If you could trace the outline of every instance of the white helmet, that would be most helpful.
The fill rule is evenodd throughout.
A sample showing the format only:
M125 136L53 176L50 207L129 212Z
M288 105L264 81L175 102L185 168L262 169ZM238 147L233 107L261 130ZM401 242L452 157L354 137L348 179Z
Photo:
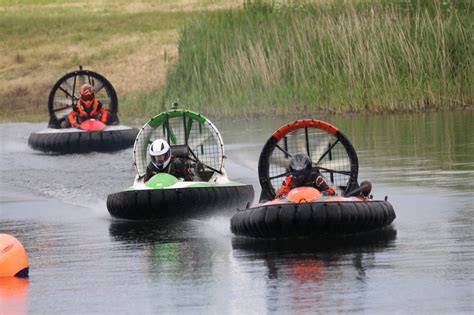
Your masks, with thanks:
M161 170L165 169L168 165L171 159L171 152L169 144L164 140L162 139L157 139L150 145L148 151L152 162L154 166Z

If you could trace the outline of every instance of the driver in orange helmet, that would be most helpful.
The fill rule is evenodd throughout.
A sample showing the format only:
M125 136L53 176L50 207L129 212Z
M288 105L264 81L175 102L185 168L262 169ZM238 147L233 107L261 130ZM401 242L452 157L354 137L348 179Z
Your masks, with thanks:
M73 105L73 110L69 113L68 118L69 122L72 127L78 128L83 121L90 119L97 119L106 125L108 116L107 111L102 105L102 103L95 98L95 88L89 84L85 84L80 87L80 97L75 105Z
M326 195L334 195L335 193L334 189L328 185L321 174L317 171L315 172L312 168L312 163L310 158L306 154L298 153L292 156L290 160L289 167L291 174L287 176L276 194L275 198L279 198L289 193L294 188L302 186L307 186L316 188L322 193Z

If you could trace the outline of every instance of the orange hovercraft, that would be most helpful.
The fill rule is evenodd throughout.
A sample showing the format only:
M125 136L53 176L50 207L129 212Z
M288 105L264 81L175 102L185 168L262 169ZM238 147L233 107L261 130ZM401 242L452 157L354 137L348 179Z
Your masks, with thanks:
M259 203L247 209L238 211L231 219L231 230L235 235L259 238L287 238L308 237L329 234L343 234L374 230L390 225L396 216L393 207L387 200L374 200L370 194L372 186L368 181L358 184L358 157L350 141L338 128L324 121L309 119L304 119L291 122L281 127L273 133L264 146L260 155L258 167L259 180L262 189ZM293 187L289 192L276 198L277 193L285 179L292 174L289 166L291 158L298 154L306 154L310 159L310 171L312 175L317 174L323 178L329 187L330 194L322 193L314 187L304 186Z
M102 75L93 71L85 70L80 66L78 70L67 73L59 79L51 89L48 99L49 124L47 128L30 134L28 143L31 148L47 153L60 154L98 152L110 152L125 149L133 146L135 138L138 133L138 129L120 124L118 116L118 101L115 89L109 81ZM91 106L82 108L79 102L83 102L83 89L87 85L93 100ZM73 124L70 121L73 117L81 121Z

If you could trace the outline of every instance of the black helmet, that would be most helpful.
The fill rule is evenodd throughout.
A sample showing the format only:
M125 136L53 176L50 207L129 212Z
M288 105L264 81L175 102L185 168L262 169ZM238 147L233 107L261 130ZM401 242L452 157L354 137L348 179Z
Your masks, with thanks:
M310 158L306 154L302 153L297 153L292 156L290 160L289 167L291 174L296 182L297 186L302 185L310 181L311 177L312 167L312 163Z

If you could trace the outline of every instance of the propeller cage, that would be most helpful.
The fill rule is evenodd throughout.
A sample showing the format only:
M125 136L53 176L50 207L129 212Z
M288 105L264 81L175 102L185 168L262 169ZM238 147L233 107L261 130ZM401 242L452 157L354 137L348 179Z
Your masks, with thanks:
M96 72L88 70L83 70L82 69L67 73L58 80L50 91L48 99L48 112L50 117L48 127L53 128L61 128L61 122L67 119L67 115L71 112L73 107L77 102L80 97L80 87L86 83L94 87L95 91L95 97L101 102L103 107L108 111L108 125L115 125L120 123L117 115L118 109L118 102L116 92L111 83L103 76Z
M335 127L325 122L311 119L293 121L283 126L273 133L264 146L260 155L258 168L260 184L262 188L260 201L273 199L276 192L280 187L284 179L289 173L289 158L296 153L306 153L313 162L313 172L319 171L330 185L334 187L337 193L343 194L357 187L358 167L358 160L356 152L346 136Z
M191 160L196 160L220 172L224 166L224 147L222 139L218 130L206 117L191 111L180 109L173 109L156 116L149 120L141 129L135 141L133 154L134 158L134 165L139 177L144 176L146 172L146 168L150 161L150 158L147 153L148 146L155 140L160 138L166 140L170 145L173 155Z

